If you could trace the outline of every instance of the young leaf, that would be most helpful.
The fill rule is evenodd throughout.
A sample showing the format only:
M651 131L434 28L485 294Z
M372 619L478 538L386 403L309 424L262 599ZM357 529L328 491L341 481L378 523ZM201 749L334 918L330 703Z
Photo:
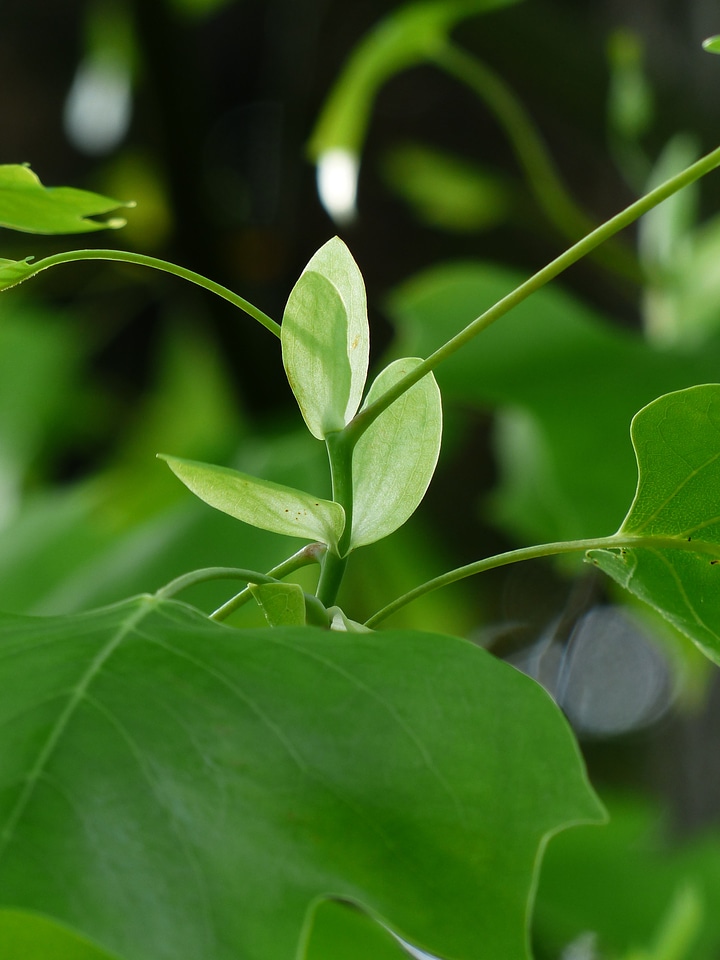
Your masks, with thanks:
M428 374L386 409L364 433L355 447L352 466L353 486L353 512L351 549L386 537L403 524L415 512L427 489L438 461L442 430L442 414L440 393L433 374ZM369 405L422 361L416 358L406 358L392 363L380 373L370 388L364 406Z
M47 188L42 185L38 177L27 165L0 165L0 226L20 231L41 234L59 234L91 232L102 229L123 227L125 219L116 217L103 221L96 221L87 218L115 210L121 207L133 207L132 203L118 201L87 191L66 187Z
M324 542L335 548L344 528L344 511L339 504L314 497L308 493L255 477L227 468L160 454L175 474L193 493L210 506L261 529L286 535Z
M31 276L36 272L37 268L32 261L33 257L29 257L22 260L13 260L0 258L0 291L16 285Z
M643 544L637 548L593 551L588 555L594 563L631 592L652 606L697 644L714 661L720 664L720 385L701 385L663 396L642 409L633 420L631 430L639 471L637 492L629 512L618 533L643 538ZM679 542L681 548L666 545L668 537Z
M520 672L460 639L417 632L344 634L304 627L238 631L213 622L184 604L141 596L93 613L48 619L0 616L0 732L0 905L43 915L72 929L124 960L287 960L298 955L308 910L329 894L357 903L413 945L458 960L527 960L527 920L544 839L567 825L601 819L601 809L587 783L580 756L564 717L541 688Z
M358 267L345 244L336 236L322 246L311 259L290 294L283 318L281 337L283 361L289 382L310 432L320 440L329 433L342 429L358 410L366 378L369 353L369 333L364 282Z
M300 584L288 583L270 583L268 584L250 584L249 588L251 593L263 612L267 621L270 626L304 626L306 621L306 613L304 592Z

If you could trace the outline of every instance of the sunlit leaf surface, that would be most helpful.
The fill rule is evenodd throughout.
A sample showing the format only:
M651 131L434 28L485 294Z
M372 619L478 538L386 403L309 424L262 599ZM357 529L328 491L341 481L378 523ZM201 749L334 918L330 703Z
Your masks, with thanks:
M68 187L45 188L35 173L24 165L8 164L0 166L0 225L19 231L42 234L58 234L81 233L123 226L125 221L121 218L99 221L88 218L133 205L90 192Z
M15 909L41 913L77 931L126 960L294 960L309 907L327 894L360 904L413 944L459 960L526 960L527 918L542 839L571 822L600 820L601 810L587 784L576 745L560 712L535 682L463 640L414 632L343 634L305 628L239 631L211 622L185 604L142 597L95 612L63 618L0 617L0 723L3 762L0 766L0 897Z

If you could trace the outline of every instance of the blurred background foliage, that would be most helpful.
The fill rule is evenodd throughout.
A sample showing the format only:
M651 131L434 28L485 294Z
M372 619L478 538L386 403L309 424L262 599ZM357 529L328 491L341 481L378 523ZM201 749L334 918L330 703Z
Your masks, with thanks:
M700 50L703 38L720 30L716 9L704 2L530 0L470 14L483 3L458 3L451 50L433 63L415 50L420 33L402 35L392 57L371 46L373 76L334 87L363 36L399 6L389 0L30 0L4 10L0 46L4 163L30 162L45 184L73 185L137 203L121 233L47 239L2 231L2 257L42 256L77 245L119 246L184 264L236 290L279 321L288 293L308 258L335 231L348 242L367 280L374 358L427 353L578 236L718 142L720 63ZM35 614L73 611L158 587L191 568L222 564L269 568L299 546L246 527L194 501L153 454L160 451L229 465L326 495L328 485L323 448L304 433L280 366L279 344L234 308L171 277L129 266L82 263L51 272L2 296L0 332L0 607ZM627 431L633 412L663 392L717 379L720 356L720 178L716 175L653 212L634 231L521 307L438 371L446 409L445 441L438 474L418 515L395 536L354 556L341 602L351 617L361 620L398 594L447 568L529 542L610 534L632 500L636 473ZM610 797L613 827L577 831L552 844L540 889L535 933L538 957L706 958L720 956L718 685L708 667L677 637L577 563L539 563L495 572L409 606L392 623L462 634L495 650L541 680L561 703L584 744L593 782ZM329 147L350 145L360 166L356 216L339 209L335 223L318 198L314 161ZM229 595L226 585L197 586L186 598L209 611ZM369 931L367 955L397 954L395 942ZM317 917L361 930L361 920L334 908ZM325 960L321 919L309 955ZM332 122L352 128L347 144L333 142ZM322 113L334 88L336 121Z

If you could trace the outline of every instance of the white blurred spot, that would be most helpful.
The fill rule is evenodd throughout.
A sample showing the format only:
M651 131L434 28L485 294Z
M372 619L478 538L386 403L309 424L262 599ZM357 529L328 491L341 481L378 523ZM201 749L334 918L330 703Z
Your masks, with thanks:
M579 619L566 643L558 643L553 626L530 648L510 658L510 662L542 684L562 708L575 729L581 735L603 737L614 736L644 727L657 720L671 704L672 694L669 668L657 645L644 632L638 623L619 606L597 606Z
M91 155L99 155L108 153L118 146L127 132L131 117L131 75L128 66L117 58L105 57L101 59L89 59L80 63L67 96L64 111L64 127L69 140L78 150Z
M359 160L357 155L343 148L334 148L323 153L319 158L317 166L317 187L320 200L323 206L332 219L339 224L350 224L357 216L356 200L359 169Z

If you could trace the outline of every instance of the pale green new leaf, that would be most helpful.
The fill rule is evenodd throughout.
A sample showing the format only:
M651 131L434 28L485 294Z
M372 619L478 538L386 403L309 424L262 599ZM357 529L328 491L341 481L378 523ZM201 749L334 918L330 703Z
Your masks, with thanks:
M109 228L117 228L126 224L124 219L116 217L103 221L98 221L87 218L108 213L121 207L130 207L134 204L115 200L90 192L68 187L45 188L35 173L26 165L0 165L0 226L20 231L41 234L60 234L89 232Z
M344 528L344 511L339 504L315 497L303 491L258 478L227 468L160 454L175 474L193 493L210 506L261 529L285 535L324 542L335 548Z
M291 292L285 309L281 331L282 357L289 382L309 430L317 439L324 439L327 434L342 429L355 414L361 400L367 374L369 351L369 332L364 282L359 269L345 244L335 236L322 246L311 259Z
M304 627L238 631L211 621L183 603L142 597L78 616L47 618L0 616L0 907L44 915L124 960L289 960L301 956L309 912L327 895L356 903L404 939L439 956L463 960L528 960L527 924L542 851L547 838L568 824L600 820L602 812L587 782L577 745L560 711L534 681L464 640L419 632L344 634Z
M304 626L306 621L306 612L304 592L300 584L288 583L269 583L267 584L250 584L249 588L252 595L262 610L269 625L274 626Z
M618 534L642 538L642 546L623 549L592 551L589 558L614 579L653 607L690 638L712 659L720 663L720 385L713 384L693 387L661 397L642 409L633 420L631 431L639 473L636 496ZM667 544L668 537L677 544Z
M353 512L351 549L384 538L406 522L418 507L428 487L438 461L442 431L442 413L440 392L433 374L428 374L387 408L362 435L354 450L352 467L353 487ZM379 374L369 390L364 407L373 402L422 361L416 357L394 361Z

